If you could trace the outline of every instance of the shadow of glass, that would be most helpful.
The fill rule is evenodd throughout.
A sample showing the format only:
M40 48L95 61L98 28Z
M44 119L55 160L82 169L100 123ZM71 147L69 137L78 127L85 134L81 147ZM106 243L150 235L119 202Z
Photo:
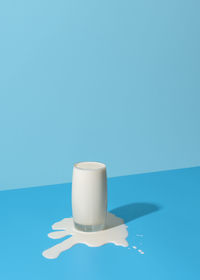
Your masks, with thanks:
M142 202L144 203L133 203L122 206L114 209L109 212L123 219L125 223L127 223L131 221L147 215L157 211L161 209L161 207L155 204L151 203L146 203Z

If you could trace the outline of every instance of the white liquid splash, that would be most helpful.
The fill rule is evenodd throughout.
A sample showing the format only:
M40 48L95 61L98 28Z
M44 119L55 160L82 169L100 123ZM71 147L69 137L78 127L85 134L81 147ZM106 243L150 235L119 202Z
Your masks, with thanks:
M79 231L74 228L73 218L66 218L52 225L52 229L57 231L52 232L47 235L53 239L59 239L69 235L70 237L54 246L44 251L42 254L45 258L52 259L56 258L63 252L69 249L76 244L80 243L85 244L91 247L98 247L108 243L112 243L118 246L128 247L128 243L126 239L128 235L128 231L127 230L128 226L124 224L124 220L110 213L107 213L106 228L103 230L95 232L87 232Z

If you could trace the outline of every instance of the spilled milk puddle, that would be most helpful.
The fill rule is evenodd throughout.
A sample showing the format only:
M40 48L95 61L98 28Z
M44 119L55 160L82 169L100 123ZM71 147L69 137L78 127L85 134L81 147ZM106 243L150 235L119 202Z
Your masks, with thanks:
M65 218L58 222L52 225L53 232L49 233L48 236L53 239L58 239L62 238L66 236L70 236L70 237L54 246L44 251L42 254L45 258L52 259L56 258L63 252L69 249L76 244L82 243L87 245L91 247L98 247L108 243L112 243L118 246L128 247L128 243L126 239L128 236L127 225L125 225L123 219L120 218L111 213L107 213L106 228L103 230L95 232L87 232L79 231L74 227L73 218Z

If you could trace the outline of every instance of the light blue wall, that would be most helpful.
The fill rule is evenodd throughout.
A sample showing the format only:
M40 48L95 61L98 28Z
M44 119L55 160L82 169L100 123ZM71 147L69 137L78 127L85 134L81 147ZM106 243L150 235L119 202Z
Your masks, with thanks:
M143 0L133 1L95 1L67 0L47 1L42 0L20 1L1 1L0 7L0 189L67 182L71 180L72 165L75 161L92 160L105 162L108 167L108 176L116 176L135 173L200 165L200 15L200 2L194 0L186 1L182 0L156 1Z

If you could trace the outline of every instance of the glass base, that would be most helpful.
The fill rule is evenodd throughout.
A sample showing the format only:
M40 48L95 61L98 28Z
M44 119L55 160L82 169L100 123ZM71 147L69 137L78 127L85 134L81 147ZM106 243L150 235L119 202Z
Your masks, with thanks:
M74 225L77 230L87 232L92 232L99 231L105 229L105 225L104 224L98 225L85 225L79 224L74 221Z

